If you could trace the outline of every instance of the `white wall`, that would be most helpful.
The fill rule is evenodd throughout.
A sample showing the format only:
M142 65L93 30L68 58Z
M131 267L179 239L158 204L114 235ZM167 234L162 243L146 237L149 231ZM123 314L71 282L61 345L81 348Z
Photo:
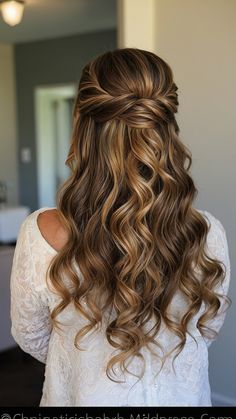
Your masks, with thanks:
M6 44L0 44L0 181L6 181L8 190L8 200L10 204L18 204L18 186L17 153L16 122L15 95L14 68L13 46Z
M235 94L236 78L236 27L235 23L236 13L236 0L156 0L156 52L171 65L179 91L179 100L180 104L178 120L183 141L190 147L193 157L192 173L199 191L195 207L207 210L220 219L226 230L230 252L232 275L230 293L233 303L217 342L213 343L210 349L210 377L213 393L213 399L216 404L236 404L236 363L235 359L236 337L235 330L236 308L236 284L235 279L236 266L235 249L236 225L234 215L236 211L235 174L236 138L236 98Z

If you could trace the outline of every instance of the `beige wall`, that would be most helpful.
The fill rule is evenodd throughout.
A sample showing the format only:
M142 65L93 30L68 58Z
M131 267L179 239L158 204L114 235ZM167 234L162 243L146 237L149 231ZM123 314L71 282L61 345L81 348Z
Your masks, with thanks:
M155 52L167 61L172 67L176 83L179 88L179 99L180 103L178 120L183 141L190 147L193 157L192 173L199 191L195 207L207 210L220 219L226 230L230 251L232 274L230 293L233 303L217 342L210 349L210 377L213 393L213 399L218 403L236 403L236 366L235 355L236 339L235 330L236 308L235 300L236 296L236 283L234 279L236 270L235 243L236 232L234 215L236 211L235 168L236 144L236 29L235 21L236 13L236 0L156 0L156 45Z
M16 124L15 95L14 70L13 47L12 45L4 44L0 44L0 180L7 182L8 192L8 200L10 204L14 204L18 203L18 187L17 164Z
M155 20L156 0L117 0L117 20L118 24L117 43L119 48L128 47L137 47L141 49L152 50L155 48Z

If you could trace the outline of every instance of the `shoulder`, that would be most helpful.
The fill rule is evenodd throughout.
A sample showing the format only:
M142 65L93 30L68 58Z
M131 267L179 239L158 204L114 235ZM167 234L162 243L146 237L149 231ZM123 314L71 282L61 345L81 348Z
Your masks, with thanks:
M59 211L55 208L51 208L47 209L41 209L32 214L35 214L37 218L37 223L39 227L43 229L48 228L57 230L57 229L61 227L62 224L61 219L59 215Z
M68 234L66 230L65 225L63 225L62 218L59 212L56 208L40 208L29 215L22 224L19 235L22 237L28 235L30 241L37 237L41 242L44 240L53 248L57 251L61 249L67 240Z
M230 262L229 261L229 254L228 243L226 233L224 226L220 220L210 212L205 210L197 210L202 214L206 221L209 227L206 243L207 248L209 255L215 257L224 262L229 266Z
M38 224L39 220L45 219L46 217L49 218L49 214L52 218L52 213L53 213L55 217L55 212L58 211L54 208L41 208L39 209L34 211L29 214L22 223L20 227L20 231L19 234L27 234L31 229L35 229L35 228Z
M198 209L197 210L205 219L209 227L209 232L208 236L210 237L216 234L223 235L221 234L225 234L225 229L221 221L215 216L210 212L206 210L202 210Z
M68 239L68 233L64 224L63 223L60 212L55 208L40 211L37 217L37 226L41 234L51 247L58 251L65 245Z

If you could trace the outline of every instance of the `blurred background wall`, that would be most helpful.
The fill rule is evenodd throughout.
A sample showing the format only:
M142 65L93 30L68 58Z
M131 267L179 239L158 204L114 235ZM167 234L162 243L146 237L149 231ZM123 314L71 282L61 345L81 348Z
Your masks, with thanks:
M8 191L8 200L14 204L18 203L18 175L17 152L17 138L16 115L16 101L15 84L14 61L14 49L12 45L2 43L0 38L0 180L1 180L7 183Z
M116 21L116 0L57 0L53 3L46 0L27 0L25 4L25 8L23 18L19 25L12 27L4 22L0 12L0 181L6 182L9 205L27 205L32 211L38 207L38 193L36 140L35 89L39 86L48 86L65 85L78 82L83 65L98 54L106 50L115 48L117 44L116 39L117 26Z

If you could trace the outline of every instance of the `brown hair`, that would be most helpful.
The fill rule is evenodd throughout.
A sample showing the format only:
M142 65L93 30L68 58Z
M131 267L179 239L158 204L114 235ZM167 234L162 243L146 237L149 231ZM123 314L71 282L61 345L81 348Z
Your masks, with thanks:
M172 71L168 64L154 53L137 49L126 48L106 52L87 64L83 70L74 109L73 136L67 162L72 174L60 190L58 196L58 209L68 230L69 240L52 262L49 272L50 280L61 297L61 301L51 314L54 324L58 326L57 315L71 302L89 323L76 333L75 344L79 350L78 341L94 328L102 324L104 314L109 308L115 310L116 316L106 327L107 341L120 352L109 360L106 371L108 377L112 380L110 369L114 372L113 365L119 363L123 370L128 371L126 363L130 357L141 356L140 349L152 343L159 347L158 335L162 322L181 340L176 347L178 355L184 347L188 324L204 302L206 310L198 319L197 326L202 334L206 334L206 322L215 316L220 306L220 301L214 289L225 276L220 261L208 257L204 249L209 228L205 218L192 205L197 191L189 172L192 161L190 151L179 139L179 128L175 118L178 106L177 86L173 81ZM188 311L175 321L169 316L168 309L173 297L179 289L189 301ZM71 293L63 280L64 273L70 279L74 289ZM155 326L146 334L145 327L151 318L155 319ZM74 260L82 273L82 281L73 264ZM196 267L201 276L201 281L196 272ZM86 306L82 305L81 301L86 301Z

